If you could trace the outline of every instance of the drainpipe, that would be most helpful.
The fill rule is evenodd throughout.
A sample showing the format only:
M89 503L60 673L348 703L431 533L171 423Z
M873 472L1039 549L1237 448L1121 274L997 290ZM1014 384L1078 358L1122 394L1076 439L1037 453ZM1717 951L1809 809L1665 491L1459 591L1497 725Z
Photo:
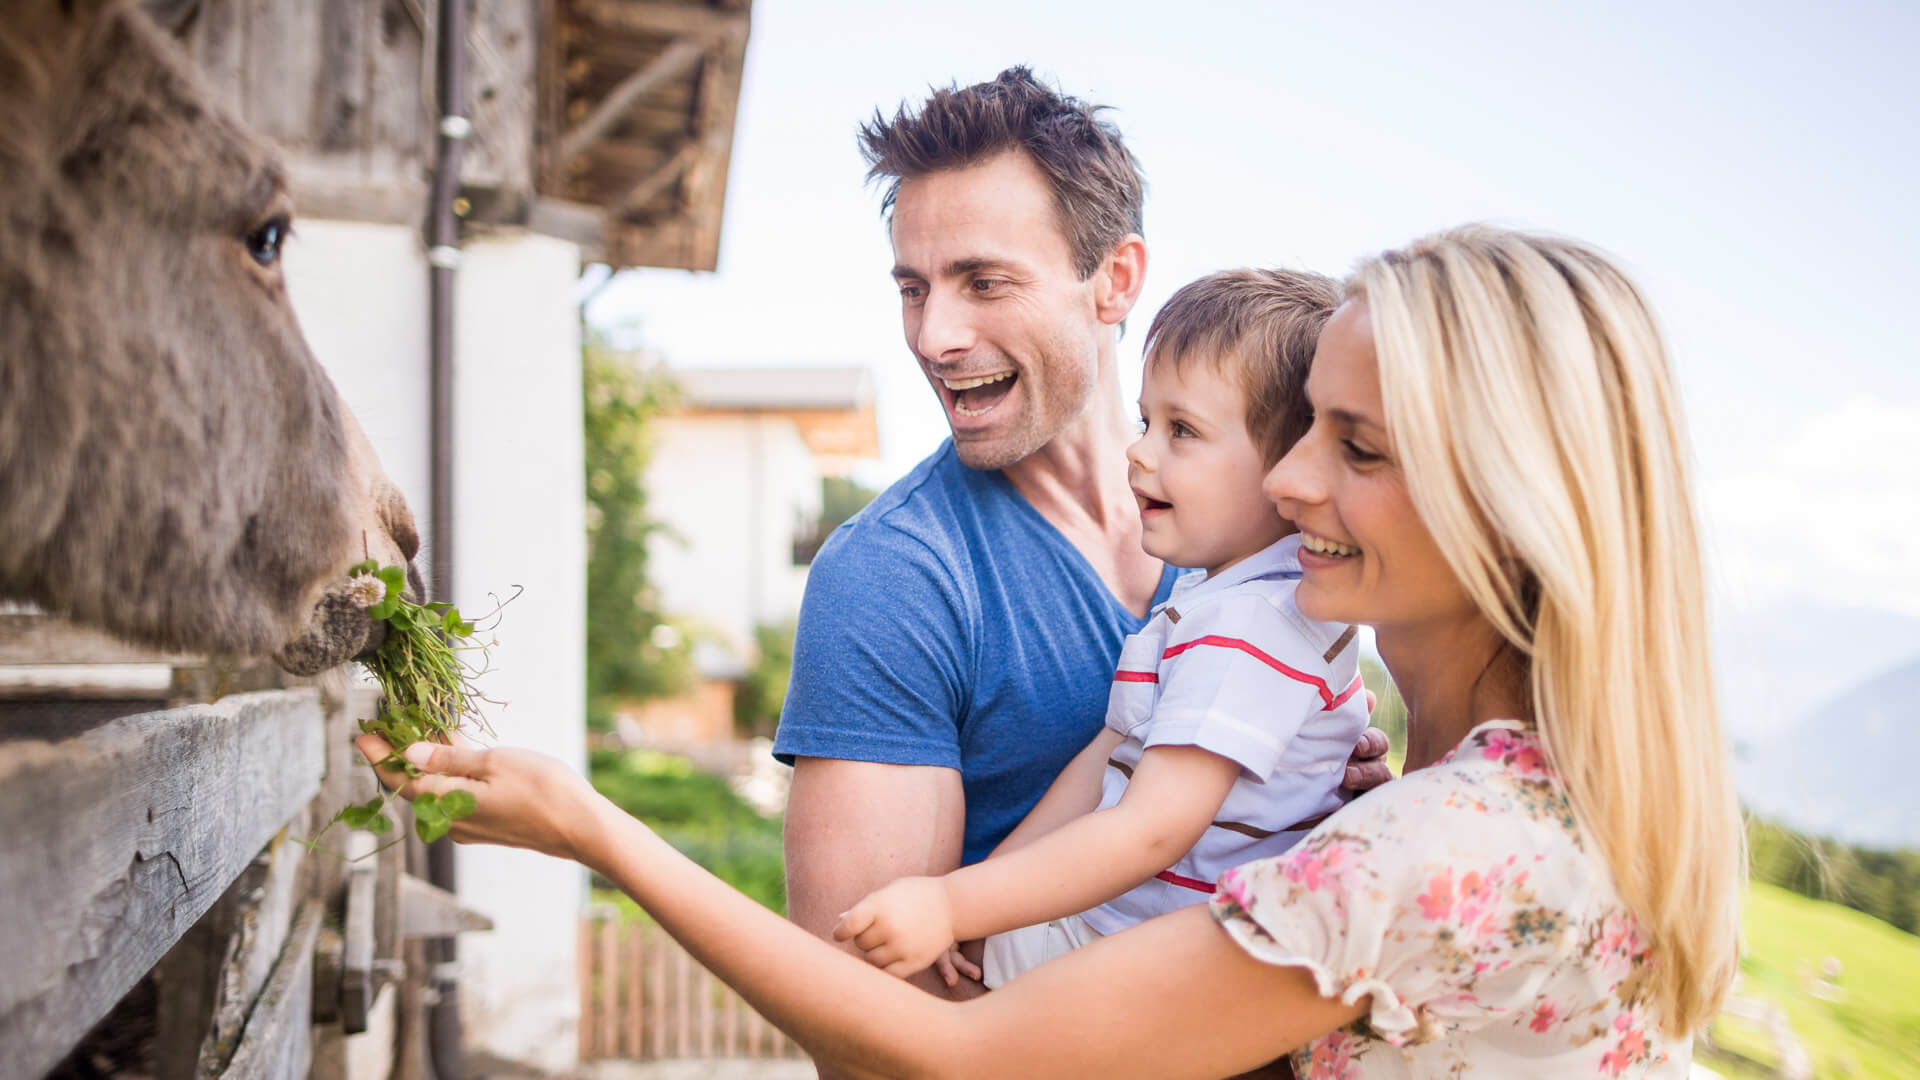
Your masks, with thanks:
M455 556L453 521L453 317L455 276L461 257L454 202L458 192L463 147L472 127L464 113L467 0L441 0L438 5L436 99L440 108L436 162L427 221L427 259L429 264L430 494L431 587L435 599L450 600L453 595ZM456 978L456 941L451 935L425 942L431 988L426 1026L433 1070L438 1080L462 1080L465 1074ZM427 880L450 893L456 892L453 844L445 838L427 846Z

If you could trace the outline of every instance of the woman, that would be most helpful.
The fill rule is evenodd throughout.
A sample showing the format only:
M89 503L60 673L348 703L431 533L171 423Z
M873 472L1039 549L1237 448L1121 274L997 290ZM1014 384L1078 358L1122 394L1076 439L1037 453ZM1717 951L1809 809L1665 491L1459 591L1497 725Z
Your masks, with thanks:
M1408 775L1350 804L1289 853L1227 872L1211 904L1148 921L961 1005L932 998L810 937L703 873L557 763L522 751L416 746L409 755L430 774L407 790L472 789L481 807L455 838L528 847L584 862L630 893L699 958L820 1059L861 1075L1225 1076L1290 1051L1302 1076L1686 1075L1690 1038L1715 1012L1734 971L1743 843L1710 688L1699 559L1676 391L1647 305L1606 259L1580 244L1478 227L1443 233L1363 264L1322 337L1309 384L1314 426L1266 478L1267 493L1305 535L1298 603L1310 618L1368 623L1409 707Z

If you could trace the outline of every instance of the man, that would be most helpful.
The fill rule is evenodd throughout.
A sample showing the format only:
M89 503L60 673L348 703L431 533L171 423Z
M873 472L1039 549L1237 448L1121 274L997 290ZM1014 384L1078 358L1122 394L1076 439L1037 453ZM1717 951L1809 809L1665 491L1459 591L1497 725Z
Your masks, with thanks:
M1120 644L1169 590L1175 571L1142 551L1138 504L1126 481L1124 450L1136 435L1115 367L1120 328L1137 301L1146 267L1139 165L1098 109L1056 93L1018 66L981 85L935 92L918 112L875 117L860 133L873 178L891 178L886 200L906 341L944 407L953 438L828 539L811 569L775 751L796 766L786 815L787 900L792 920L826 937L842 912L871 890L904 875L939 875L986 856L1100 728ZM914 980L934 992L949 992L930 972ZM963 980L953 996L978 994L979 985Z

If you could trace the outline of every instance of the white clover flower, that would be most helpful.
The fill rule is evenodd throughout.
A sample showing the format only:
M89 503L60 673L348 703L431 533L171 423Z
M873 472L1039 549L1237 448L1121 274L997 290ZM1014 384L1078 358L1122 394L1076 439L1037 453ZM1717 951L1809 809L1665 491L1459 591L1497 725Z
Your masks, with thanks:
M364 572L351 575L346 596L359 608L369 608L382 601L385 596L385 583L373 574Z

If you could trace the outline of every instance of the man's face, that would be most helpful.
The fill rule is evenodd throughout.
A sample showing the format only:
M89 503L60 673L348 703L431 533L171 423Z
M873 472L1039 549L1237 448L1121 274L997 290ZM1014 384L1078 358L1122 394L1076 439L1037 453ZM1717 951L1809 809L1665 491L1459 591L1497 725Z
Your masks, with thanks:
M1079 280L1044 177L1023 152L1011 151L976 165L903 181L895 203L891 231L906 340L943 404L960 459L974 469L999 469L1013 464L1046 445L1085 410L1097 378L1102 324L1096 316L1093 279Z

